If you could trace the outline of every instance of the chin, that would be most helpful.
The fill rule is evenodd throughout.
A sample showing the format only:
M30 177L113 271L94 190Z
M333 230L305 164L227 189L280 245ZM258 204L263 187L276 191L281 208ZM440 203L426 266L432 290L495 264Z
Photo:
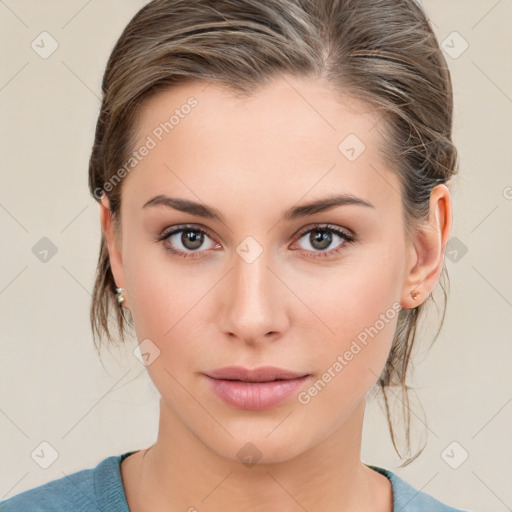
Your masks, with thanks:
M227 427L233 438L223 432L220 437L203 439L203 443L212 451L223 458L240 463L249 468L262 464L272 464L284 462L291 460L310 448L311 438L303 428L290 429L290 424L286 430L279 423L282 419L277 421L272 420L272 426L262 429L261 424L257 425L252 424L249 428L243 429L241 425L236 429Z

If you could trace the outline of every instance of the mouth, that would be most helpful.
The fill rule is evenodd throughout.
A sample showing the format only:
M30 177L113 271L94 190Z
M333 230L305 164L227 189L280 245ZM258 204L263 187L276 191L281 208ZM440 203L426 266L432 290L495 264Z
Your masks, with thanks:
M250 369L239 366L230 366L211 371L205 374L209 377L219 380L234 381L258 383L297 379L310 375L308 372L297 372L273 366L264 366L253 369Z
M230 367L224 368L204 374L217 397L227 404L238 409L255 410L269 409L278 405L288 399L302 387L305 381L309 380L312 374L291 371L280 368L267 366L251 370L240 367Z

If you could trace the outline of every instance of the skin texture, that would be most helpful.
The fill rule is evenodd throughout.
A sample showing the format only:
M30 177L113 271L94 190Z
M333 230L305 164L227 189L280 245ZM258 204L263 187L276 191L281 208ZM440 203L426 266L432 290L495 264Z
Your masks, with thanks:
M430 219L412 240L406 240L398 177L385 167L377 150L379 117L366 105L338 96L318 80L279 77L249 98L241 98L219 85L195 82L158 93L144 104L137 122L137 146L192 95L199 102L131 171L122 184L121 233L115 233L105 196L100 206L100 220L109 248L111 265L117 286L125 288L125 306L131 310L138 340L150 339L161 353L146 369L161 396L158 439L147 452L136 452L122 463L122 476L131 510L270 511L392 511L392 488L387 478L365 466L359 458L366 395L375 383L389 354L398 314L388 321L328 384L305 405L294 396L278 406L262 411L241 410L224 403L211 391L202 372L234 364L252 368L268 364L313 375L300 391L307 390L351 345L354 339L395 305L410 309L423 302L438 282L452 220L449 188L440 184L432 191ZM282 211L335 193L350 193L371 202L374 208L348 204L292 221L280 220ZM145 202L159 193L200 202L220 210L226 222L198 217L163 206L142 208ZM177 250L201 255L197 258L181 258L165 250L165 241L154 241L167 228L184 224L209 231L199 249L181 244L181 232L166 241ZM307 235L300 235L316 223L327 224L355 234L357 242L347 244L335 234L325 250ZM367 148L352 162L337 149L341 141L353 132ZM264 251L249 264L236 249L250 235ZM258 463L249 467L242 463L236 453L249 441L262 453ZM326 258L320 254L341 247L341 251ZM414 301L410 294L412 290L420 292Z

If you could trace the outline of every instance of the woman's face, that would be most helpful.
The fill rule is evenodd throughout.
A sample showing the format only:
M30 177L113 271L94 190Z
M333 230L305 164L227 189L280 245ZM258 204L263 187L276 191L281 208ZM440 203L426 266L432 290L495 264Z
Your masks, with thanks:
M170 429L188 431L216 453L234 460L249 451L262 462L288 460L342 431L347 439L359 435L361 415L356 423L348 421L364 408L364 399L383 368L390 349L400 307L413 307L406 299L413 286L406 280L417 257L405 240L399 180L394 172L385 168L377 151L379 117L363 104L341 99L318 81L290 78L273 81L259 92L244 100L216 85L197 82L161 92L146 102L137 121L136 164L122 183L122 235L118 246L110 245L112 267L117 285L123 287L150 376L161 395L161 416ZM226 402L215 390L207 374L230 365L255 369L270 365L308 376L297 383L288 397L273 405L255 391L246 405ZM328 208L304 206L346 194L358 199ZM226 385L233 401L247 396L239 383L237 388ZM174 199L176 208L152 200L157 195ZM267 384L275 396L277 384ZM317 224L324 229L310 232Z

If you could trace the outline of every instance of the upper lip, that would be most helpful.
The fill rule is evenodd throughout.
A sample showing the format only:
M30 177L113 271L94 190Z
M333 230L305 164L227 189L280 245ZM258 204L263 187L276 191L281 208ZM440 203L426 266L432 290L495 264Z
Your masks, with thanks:
M279 379L290 379L302 377L309 374L296 372L273 366L264 366L252 369L245 368L240 366L230 366L210 371L205 374L210 377L223 380L237 380L249 382L267 382Z

